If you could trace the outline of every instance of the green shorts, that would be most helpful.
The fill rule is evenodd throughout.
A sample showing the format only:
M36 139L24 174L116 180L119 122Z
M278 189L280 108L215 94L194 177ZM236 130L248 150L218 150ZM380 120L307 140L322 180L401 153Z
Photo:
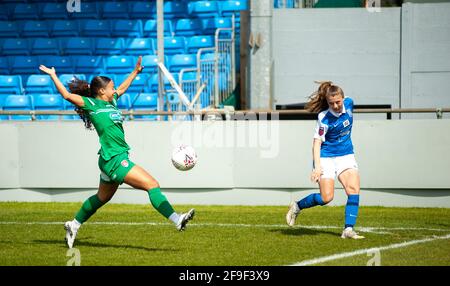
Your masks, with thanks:
M99 156L98 165L101 171L100 177L100 181L104 183L108 183L112 184L115 183L122 184L126 175L132 168L135 164L129 160L128 155L128 151L120 154L116 155L106 162L101 155Z

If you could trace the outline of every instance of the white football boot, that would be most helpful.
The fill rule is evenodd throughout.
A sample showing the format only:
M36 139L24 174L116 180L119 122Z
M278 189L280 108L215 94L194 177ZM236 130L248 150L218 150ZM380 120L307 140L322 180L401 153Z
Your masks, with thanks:
M297 217L300 212L300 208L299 208L297 203L293 201L293 202L290 203L289 209L286 215L286 220L287 224L291 227L295 225L295 222Z
M341 238L346 239L344 238L359 239L363 239L366 237L358 235L353 229L352 227L348 227L344 229L342 233Z
M191 209L186 213L181 214L177 224L176 223L176 227L178 231L182 231L186 228L186 224L191 220L192 220L195 214L195 209Z
M69 248L72 248L77 234L78 228L77 228L73 225L73 221L67 221L66 223L65 221L64 227L66 231L65 240Z

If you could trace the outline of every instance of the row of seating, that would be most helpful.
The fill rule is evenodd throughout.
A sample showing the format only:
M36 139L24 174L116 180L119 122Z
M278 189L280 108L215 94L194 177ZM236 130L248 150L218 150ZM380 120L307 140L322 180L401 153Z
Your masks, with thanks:
M0 39L0 53L2 56L23 55L147 55L156 54L157 48L157 43L155 38L97 38L73 37L71 38L16 38ZM166 55L183 54L195 54L201 48L209 48L215 46L214 36L198 36L186 37L181 36L177 37L164 37L164 51Z
M67 2L57 3L50 2L44 3L23 3L3 4L0 8L0 19L22 20L26 19L33 20L42 19L46 20L53 19L108 19L145 19L156 18L156 1L147 1L139 2L135 1L117 2L94 2L80 1L79 13L76 6L72 6L70 13L67 9ZM228 17L237 12L247 9L247 0L230 0L226 1L164 1L164 18L209 17L216 17L223 16Z
M364 0L348 0L342 1L344 0L316 0L314 1L313 2L313 8L351 8L364 7ZM274 8L298 8L300 7L300 3L298 3L302 0L274 0Z
M39 21L30 20L26 21L0 21L0 38L39 37L157 37L157 20L119 20L115 21L107 20L67 20ZM218 28L232 28L232 20L228 17L214 17L206 19L195 19L183 18L175 21L169 20L164 20L164 36L172 36L213 35Z

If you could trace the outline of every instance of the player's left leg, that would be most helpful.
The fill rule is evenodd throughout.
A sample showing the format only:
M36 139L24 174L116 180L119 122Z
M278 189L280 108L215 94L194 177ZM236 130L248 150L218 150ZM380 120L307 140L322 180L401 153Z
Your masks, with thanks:
M356 222L358 216L359 206L360 178L358 170L353 168L349 168L342 172L338 177L339 180L342 185L343 186L348 197L347 203L345 209L345 226L341 238L347 238L360 239L365 237L357 235L353 228Z

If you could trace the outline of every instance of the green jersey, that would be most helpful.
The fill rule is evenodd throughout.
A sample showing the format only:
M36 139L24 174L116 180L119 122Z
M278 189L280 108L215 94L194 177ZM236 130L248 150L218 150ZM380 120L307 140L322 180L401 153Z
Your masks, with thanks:
M123 122L123 117L121 112L117 107L117 101L118 95L116 92L111 103L103 100L83 96L84 106L80 108L83 109L89 117L90 120L93 124L99 137L101 147L98 152L102 157L103 159L107 161L116 155L120 154L129 150L130 148L125 140L124 132L122 124Z

